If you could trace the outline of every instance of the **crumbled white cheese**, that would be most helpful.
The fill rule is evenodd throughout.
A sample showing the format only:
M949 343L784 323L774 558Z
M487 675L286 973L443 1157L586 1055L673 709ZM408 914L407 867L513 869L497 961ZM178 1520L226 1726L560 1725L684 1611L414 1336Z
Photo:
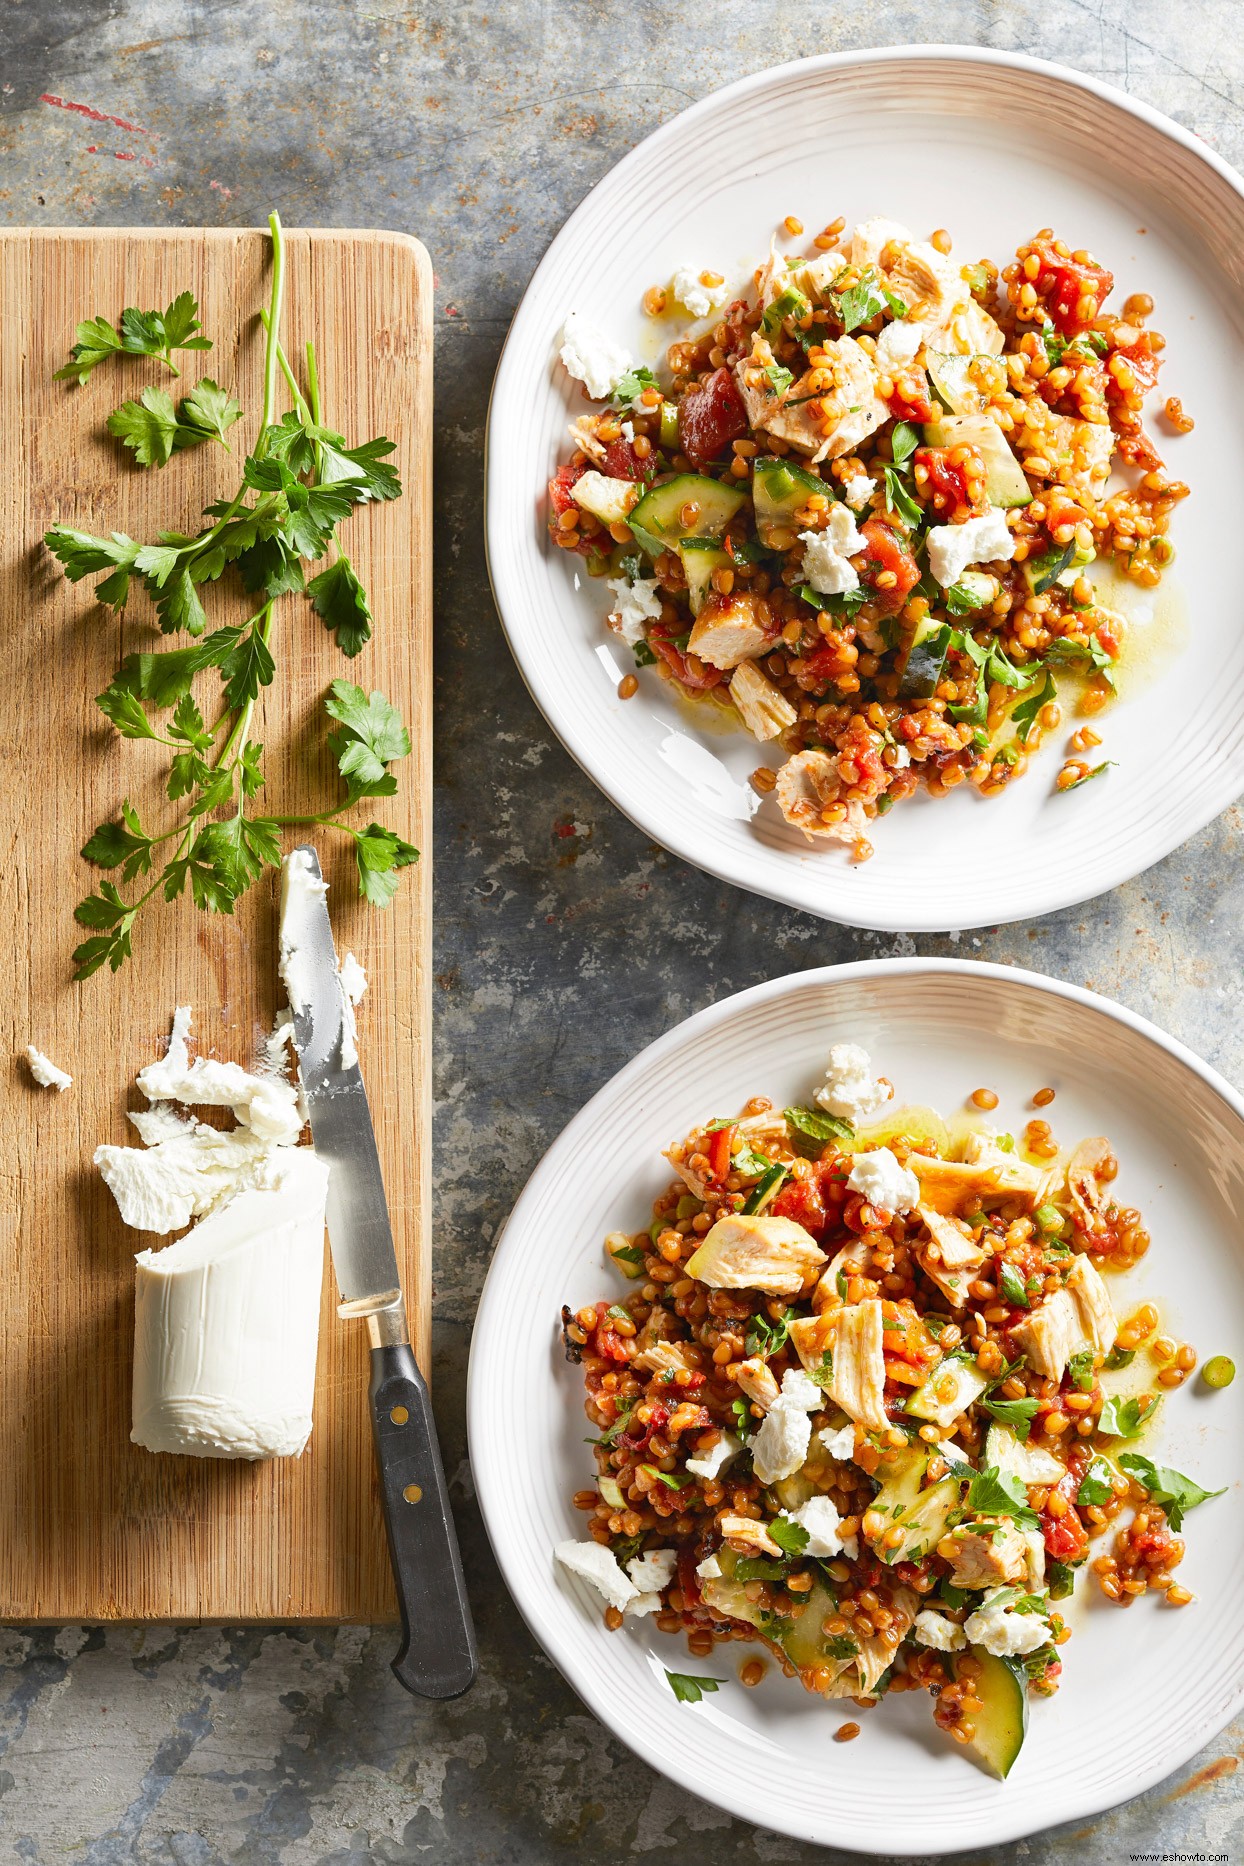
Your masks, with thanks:
M911 753L906 745L894 745L892 749L892 769L904 769L911 765Z
M355 1008L367 990L368 983L364 969L353 953L348 951L339 964L338 975L342 995L343 1017L340 1050L340 1063L343 1070L353 1068L358 1061Z
M887 324L878 337L876 347L876 359L879 369L886 373L902 370L913 361L924 339L924 332L921 325L898 320Z
M730 295L730 288L723 278L718 285L708 286L704 284L701 273L685 264L674 273L671 286L672 296L695 319L706 318L726 303Z
M200 1058L190 1064L186 1040L192 1016L189 1007L178 1007L166 1057L138 1072L138 1086L155 1106L130 1117L146 1147L100 1146L93 1157L127 1224L136 1229L165 1234L211 1212L243 1190L273 1187L280 1153L296 1144L304 1124L295 1087L280 1077L251 1075L239 1065ZM173 1101L184 1104L231 1107L240 1125L227 1131L181 1117L168 1104Z
M641 1593L659 1593L670 1585L677 1568L677 1554L673 1549L659 1549L645 1554L626 1563L626 1574Z
M890 1097L890 1088L873 1078L871 1062L867 1052L858 1044L834 1044L830 1049L825 1083L814 1092L815 1102L831 1114L857 1125L876 1115Z
M855 1425L849 1421L846 1425L836 1428L824 1428L818 1435L819 1440L831 1457L838 1461L847 1462L853 1459L855 1444Z
M632 1617L642 1617L662 1611L665 1606L660 1592L640 1592L627 1601L623 1609L624 1613Z
M963 1627L942 1614L930 1609L926 1609L917 1614L912 1627L913 1636L918 1643L938 1651L955 1651L963 1649L967 1643Z
M721 1578L723 1572L717 1555L713 1553L708 1556L697 1565L695 1572L700 1579L705 1580Z
M853 508L857 510L868 504L877 488L878 482L867 474L861 473L850 477L844 484L844 492L847 503Z
M621 1610L635 1600L640 1591L625 1574L612 1552L597 1542L569 1539L556 1544L554 1557L570 1572L586 1580L612 1607Z
M645 638L645 622L659 620L662 604L656 579L637 578L633 581L623 578L606 580L608 588L613 591L617 599L615 606L608 619L610 625L632 647Z
M174 1101L187 1106L214 1106L231 1108L240 1124L262 1141L284 1146L295 1143L304 1123L297 1108L297 1095L291 1084L279 1078L251 1074L238 1064L201 1057L190 1063L186 1041L191 1021L191 1007L181 1006L175 1012L172 1031L165 1057L141 1069L136 1083L149 1102Z
M835 502L830 509L828 525L823 530L800 533L800 540L805 546L801 571L807 583L819 593L832 595L853 591L859 587L858 573L848 559L865 548L867 542L856 527L853 515L847 503Z
M742 1442L732 1434L724 1431L714 1445L703 1455L686 1460L686 1470L707 1480L715 1480L742 1450Z
M1050 1630L1047 1620L1038 1613L1017 1614L998 1602L998 1597L1007 1595L1011 1590L995 1588L985 1595L980 1607L965 1620L964 1629L967 1639L996 1656L1016 1656L1031 1653L1050 1639Z
M825 1405L825 1393L801 1368L791 1368L783 1374L781 1386L781 1398L808 1411L817 1411Z
M992 506L986 513L969 518L960 524L937 526L929 531L927 540L929 569L938 583L947 588L953 585L971 564L1012 559L1016 543L1008 527L1004 509Z
M830 1497L819 1495L809 1499L793 1512L782 1510L782 1516L802 1527L808 1533L808 1542L800 1553L812 1558L827 1558L844 1552L853 1558L858 1554L858 1540L853 1535L844 1539L841 1534L841 1517Z
M621 423L621 433L622 437L628 444L633 442L635 438L635 431L633 421L628 419Z
M604 401L611 396L619 381L632 368L632 359L626 350L605 335L580 314L573 311L565 321L560 359L570 375L584 384L593 400Z
M762 1484L768 1485L790 1476L801 1468L807 1456L811 1433L809 1410L781 1394L768 1410L752 1443L753 1467L756 1476Z
M34 1045L30 1044L26 1048L25 1055L33 1079L40 1087L55 1088L62 1092L71 1086L73 1078L56 1065Z
M241 1191L174 1244L137 1255L132 1441L153 1452L247 1460L300 1454L311 1432L324 1250L324 1218L329 1169L310 1148L275 1148L268 1188Z
M901 1216L914 1209L920 1198L920 1184L915 1174L908 1168L902 1165L889 1147L879 1147L869 1152L856 1155L847 1182L850 1189L859 1193L879 1211Z

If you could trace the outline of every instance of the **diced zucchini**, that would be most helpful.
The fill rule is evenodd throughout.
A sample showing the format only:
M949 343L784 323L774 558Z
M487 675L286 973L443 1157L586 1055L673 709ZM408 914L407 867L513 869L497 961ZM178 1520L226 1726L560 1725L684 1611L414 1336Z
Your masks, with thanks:
M927 615L919 623L900 679L899 698L932 698L943 675L952 632L948 624L937 622Z
M942 1362L908 1401L906 1409L908 1414L941 1426L948 1426L974 1401L985 1391L990 1382L973 1361L951 1357Z
M1042 593L1056 583L1071 588L1084 567L1095 559L1096 553L1092 546L1082 551L1073 541L1063 547L1054 549L1024 561L1022 569L1029 588L1035 594Z
M920 1440L887 1454L878 1465L876 1474L881 1486L867 1508L895 1521L914 1504L919 1494L930 1454L926 1445Z
M736 488L702 475L680 474L654 487L639 500L628 516L632 532L645 551L655 558L665 550L675 548L688 536L716 539L722 535L744 500L744 493ZM696 508L689 522L683 520L682 513L689 506Z
M989 573L970 569L962 572L956 581L954 589L970 600L973 608L979 610L993 603L999 592L999 580Z
M792 1664L799 1668L819 1665L827 1662L823 1625L824 1619L836 1611L837 1602L828 1589L818 1580L807 1595L803 1596L806 1605L802 1614L783 1635L780 1642Z
M983 396L971 380L970 366L974 359L971 355L937 353L930 352L927 361L927 371L931 385L938 400L949 413L959 415L977 413L983 409Z
M927 445L940 448L968 445L975 447L982 457L986 471L985 491L990 504L1006 508L1029 504L1033 496L1024 473L997 424L986 414L951 415L923 427L923 438Z
M602 1499L611 1509L620 1510L625 1508L626 1504L619 1484L615 1478L603 1475L598 1478L597 1485L598 1491Z
M730 558L714 538L693 537L682 540L678 548L686 575L692 615L697 617L704 601L711 591L711 579L714 569L730 567Z
M903 1540L894 1546L885 1540L877 1546L877 1554L886 1564L919 1560L932 1550L945 1532L951 1515L959 1506L962 1492L961 1480L949 1474L920 1493L914 1504L887 1525L887 1533L896 1527L903 1531Z
M660 413L659 444L668 454L677 451L679 440L679 421L677 404L667 399L661 403Z
M766 457L753 461L753 498L757 531L762 543L773 548L789 548L799 530L794 515L807 504L808 497L813 494L826 495L826 482L790 460Z
M1028 1702L1025 1673L1014 1660L989 1654L984 1648L973 1645L967 1649L980 1668L971 1681L971 1691L981 1702L981 1709L972 1715L975 1734L966 1747L995 1777L1005 1779L1021 1749L1028 1727Z

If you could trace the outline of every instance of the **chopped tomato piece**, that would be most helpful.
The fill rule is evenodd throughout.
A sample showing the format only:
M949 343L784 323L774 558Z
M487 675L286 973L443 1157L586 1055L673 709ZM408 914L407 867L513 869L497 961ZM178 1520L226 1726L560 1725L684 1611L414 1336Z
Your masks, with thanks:
M1042 1526L1046 1550L1052 1558L1069 1565L1079 1561L1087 1549L1089 1537L1073 1501L1081 1479L1070 1469L1049 1494L1059 1495L1068 1506L1063 1515L1055 1517L1046 1509Z
M573 505L572 488L588 469L586 464L567 463L558 468L557 473L547 484L552 517L556 519Z
M893 418L916 423L926 423L934 420L936 412L928 393L928 382L922 369L911 367L895 380L895 387L888 403Z
M1039 272L1033 283L1037 294L1055 328L1064 336L1077 335L1092 325L1113 285L1113 275L1090 259L1081 261L1057 253L1053 240L1033 241L1027 251L1038 258Z
M1052 537L1053 531L1068 525L1075 527L1084 522L1087 516L1084 510L1064 488L1056 485L1050 487L1047 493L1043 495L1046 508L1045 524Z
M977 449L964 447L949 448L921 447L916 450L914 459L917 470L923 467L927 474L935 512L952 512L959 504L971 508L980 502L972 499L969 487L969 478L979 483L982 494L985 471L984 463Z
M1117 344L1106 363L1106 389L1108 398L1119 399L1139 392L1142 397L1155 385L1161 363L1161 356L1154 351L1150 331L1137 330L1133 344Z
M733 1125L718 1130L708 1137L705 1150L713 1177L723 1182L729 1173L732 1144L735 1131Z
M888 1355L892 1355L917 1367L928 1367L941 1358L940 1352L911 1303L892 1303L886 1300L883 1304L883 1350Z
M867 547L859 564L861 581L871 589L873 602L886 613L893 613L902 608L911 590L919 580L919 568L914 556L892 527L879 518L873 517L860 528ZM876 582L878 575L892 572L894 582L878 589Z
M845 1194L841 1157L835 1151L821 1158L806 1177L792 1177L782 1188L767 1209L774 1215L793 1219L815 1236L821 1236L829 1226L839 1221Z
M688 656L675 644L683 638L676 623L671 624L655 622L649 630L648 639L650 647L669 668L676 678L689 689L697 691L706 690L720 684L725 677L721 670L700 661L694 656Z
M701 1603L701 1594L699 1578L696 1572L696 1551L692 1546L685 1544L679 1548L677 1560L678 1585L683 1597L684 1610L693 1609Z
M651 1406L651 1416L647 1422L636 1421L633 1429L627 1429L617 1434L615 1443L632 1452L639 1452L646 1449L652 1437L657 1433L663 1431L670 1417L669 1409L664 1404L648 1402Z
M588 1344L588 1352L604 1359L622 1363L629 1361L634 1353L633 1337L624 1337L617 1330L607 1312L609 1305L599 1300L596 1305L597 1319Z
M655 476L655 464L651 455L642 461L630 442L623 437L607 445L599 470L607 476L635 481L650 479Z
M696 467L701 469L719 456L729 442L746 434L748 430L747 415L732 372L724 365L685 396L679 408L680 449Z

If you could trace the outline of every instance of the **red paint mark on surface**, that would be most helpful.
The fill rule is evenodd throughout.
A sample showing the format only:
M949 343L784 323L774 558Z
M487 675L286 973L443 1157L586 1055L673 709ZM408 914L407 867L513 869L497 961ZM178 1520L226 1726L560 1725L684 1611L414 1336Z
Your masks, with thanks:
M445 307L447 317L458 317L462 315L459 308L455 305L450 304Z
M209 182L209 188L220 192L223 199L231 199L233 196L233 189L214 179Z
M100 111L91 106L62 98L53 94L46 93L40 95L40 101L48 105L82 115L92 121L111 124L126 131L144 135L152 133L141 126L123 118Z
M553 836L564 839L572 837L577 833L573 822L554 825Z
M144 155L139 156L132 152L118 150L109 152L104 150L101 145L88 145L86 152L91 154L100 153L111 153L114 159L121 161L137 161L150 168L155 166L151 157Z

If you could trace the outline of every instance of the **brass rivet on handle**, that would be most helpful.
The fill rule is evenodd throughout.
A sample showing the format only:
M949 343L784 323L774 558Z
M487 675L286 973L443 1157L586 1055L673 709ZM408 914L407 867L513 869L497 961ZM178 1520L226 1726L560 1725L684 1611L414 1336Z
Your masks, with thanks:
M404 1500L411 1504L416 1504L421 1500L423 1493L421 1486L415 1483L411 1483L405 1487L402 1493Z
M390 1421L396 1425L403 1425L409 1421L409 1410L403 1405L397 1404L390 1411Z

